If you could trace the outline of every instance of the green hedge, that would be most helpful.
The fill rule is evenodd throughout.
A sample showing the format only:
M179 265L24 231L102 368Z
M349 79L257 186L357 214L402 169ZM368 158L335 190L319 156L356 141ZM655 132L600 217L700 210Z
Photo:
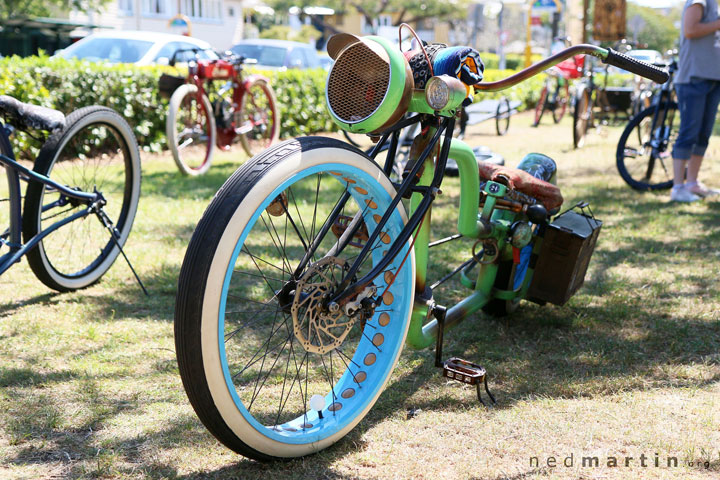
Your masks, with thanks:
M0 59L0 92L17 98L22 101L57 109L67 114L80 107L96 104L108 106L118 111L133 127L139 143L145 151L159 151L166 147L165 128L168 101L158 95L157 80L162 72L174 72L173 68L160 66L140 67L125 65L110 65L41 57L8 57ZM269 78L276 93L281 116L281 137L290 137L337 129L326 112L324 91L327 74L324 70L258 71ZM522 101L525 107L534 105L543 80L537 77L510 90L507 94ZM13 139L14 147L26 157L36 153L41 143L19 132ZM513 71L487 69L484 76L488 82L510 75ZM499 93L478 95L477 100L500 97Z
M158 151L164 146L165 119L167 110L167 100L159 99L157 93L157 80L164 67L148 67L138 68L122 65L110 65L41 57L9 57L0 59L0 92L13 96L22 101L57 109L67 114L81 107L96 104L104 105L113 108L126 118L133 127L139 143L145 150ZM13 139L17 152L22 152L27 156L36 152L39 143L19 133Z
M506 68L510 70L516 70L524 67L525 59L524 55L514 54L506 54ZM484 63L486 69L499 69L499 55L494 53L482 52L480 55ZM534 54L531 57L531 62L536 63L544 58L542 55Z
M110 65L41 57L8 57L0 59L0 92L13 96L22 101L57 109L67 114L80 107L96 104L108 106L118 111L133 127L139 143L145 151L159 151L166 147L165 124L169 101L158 96L157 81L162 72L177 73L173 68L159 66L141 67L126 65ZM327 74L324 70L297 71L281 72L257 72L269 77L276 93L282 121L281 136L290 137L334 129L333 125L324 108L324 87ZM36 153L41 143L19 132L13 139L15 149L28 157Z

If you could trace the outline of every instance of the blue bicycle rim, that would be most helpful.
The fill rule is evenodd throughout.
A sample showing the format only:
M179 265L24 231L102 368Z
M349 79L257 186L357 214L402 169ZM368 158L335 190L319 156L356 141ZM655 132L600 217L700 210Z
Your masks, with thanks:
M408 260L387 290L393 299L388 306L383 301L372 317L366 321L365 329L349 364L357 367L345 371L331 390L325 393L325 406L320 420L318 413L310 409L293 419L277 425L263 425L250 413L239 397L228 362L225 344L225 317L230 283L237 260L245 241L263 212L274 199L290 186L309 176L322 172L344 185L349 185L349 191L360 209L371 199L378 205L373 209L365 209L363 216L369 232L373 231L377 224L376 219L386 211L392 199L391 195L371 176L353 165L329 163L299 171L269 194L254 213L238 240L227 268L223 285L219 311L218 334L221 363L226 385L238 411L256 430L272 440L290 444L307 444L329 437L341 430L363 413L376 398L390 374L403 343L413 299L409 291L413 279ZM396 209L384 229L393 241L404 226L401 214ZM405 246L387 269L396 273L406 255L409 246ZM376 264L390 246L392 241L373 250L372 261ZM387 289L386 279L381 276L374 280L380 294ZM380 318L386 313L390 315L389 322ZM378 347L378 333L383 338ZM297 348L303 348L297 343Z

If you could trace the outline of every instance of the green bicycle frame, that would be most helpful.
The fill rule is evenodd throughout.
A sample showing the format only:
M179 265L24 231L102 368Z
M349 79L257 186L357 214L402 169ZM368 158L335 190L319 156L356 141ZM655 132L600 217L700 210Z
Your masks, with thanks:
M444 169L448 157L458 164L461 190L459 202L458 231L462 236L484 242L481 258L473 254L473 259L480 265L475 282L468 278L465 271L460 271L462 283L474 289L473 293L441 314L443 330L453 326L494 299L512 301L525 297L534 273L534 264L542 243L542 226L538 235L533 235L527 244L519 246L533 245L529 264L521 285L511 290L495 289L499 261L513 258L513 247L508 241L513 225L525 215L511 210L496 208L497 201L507 193L507 188L499 182L487 181L484 188L485 202L480 212L480 187L477 161L471 148L460 140L451 138L448 131L441 151L437 156L429 153L436 147L440 133L431 121L429 126L414 140L423 148L417 149L408 164L413 166L409 175L398 188L398 192L389 209L395 208L402 195L411 190L409 223L395 242L403 245L413 234L416 269L416 283L415 300L406 342L410 347L418 349L430 346L438 337L440 325L431 315L436 314L431 294L426 286L430 243L432 199L436 194L444 173L435 169ZM601 58L604 62L625 68L662 83L668 79L663 72L625 57L615 52L591 45L580 45L571 47L503 80L476 85L475 91L501 91L523 81L564 60L578 54L588 54ZM374 271L352 285L349 279L357 272L357 266L389 216L387 211L339 288L340 292L331 301L338 301L362 290L378 272ZM454 125L452 118L461 103L453 101L440 111L431 109L422 91L414 91L408 111L438 118L447 117L450 121L440 122L450 133ZM420 119L415 116L410 122L400 122L385 132L370 156L374 158L392 133L385 173L392 169L399 128ZM420 179L410 188L413 178L418 173ZM374 268L379 271L384 267L382 263ZM491 247L486 252L485 244Z
M487 195L484 207L479 216L479 181L477 163L472 149L460 140L453 138L448 157L455 160L458 166L461 187L458 220L458 231L462 236L475 239L492 238L496 239L499 259L512 258L512 246L506 241L511 227L520 215L511 211L495 209L496 200L505 194L506 187L495 183L495 193L491 192L490 185L495 182L487 182L485 189ZM534 235L531 240L532 248L531 260L521 285L515 290L499 290L494 288L498 267L497 262L480 262L480 267L474 282L462 272L461 283L474 289L472 294L446 311L442 328L453 327L469 315L479 310L492 299L517 300L525 297L534 273L534 264L532 258L538 256L542 243L542 235ZM428 296L425 291L426 287L431 219L431 207L429 207L419 228L414 247L416 263L416 297L406 342L409 347L418 349L428 347L436 341L439 326L437 319L430 320L431 296L423 301ZM577 54L590 54L608 62L614 52L591 45L580 45L567 49L501 81L476 85L476 91L501 91ZM435 164L428 158L418 185L429 185L434 173ZM420 95L413 95L411 110L425 113L429 108ZM422 195L414 192L411 198L411 216L419 206Z
M503 184L488 182L484 190L487 196L483 210L479 213L479 181L477 161L471 148L461 140L452 139L448 157L456 161L459 170L460 188L459 210L457 226L458 232L464 237L476 239L494 239L497 243L499 258L506 258L512 255L512 247L506 242L510 229L519 215L511 211L495 209L497 198L502 198L507 190ZM426 294L432 205L425 212L423 221L416 231L414 248L416 268L416 297L406 342L412 348L421 349L429 346L436 341L439 326L437 319L430 320L431 296ZM481 262L476 280L469 285L474 289L472 294L446 311L444 322L444 329L456 325L466 317L478 311L492 299L513 300L523 298L528 288L533 272L530 265L519 289L502 291L493 289L498 267L496 262ZM428 158L417 186L430 186L434 173L435 164L432 158ZM410 216L414 214L420 206L423 197L423 193L413 192L410 201ZM541 237L535 236L533 251L537 253L541 241ZM427 135L433 133L431 128Z

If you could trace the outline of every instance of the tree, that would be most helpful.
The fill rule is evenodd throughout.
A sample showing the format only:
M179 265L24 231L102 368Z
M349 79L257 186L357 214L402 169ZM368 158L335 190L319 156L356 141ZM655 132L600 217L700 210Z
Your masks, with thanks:
M648 48L657 50L663 52L669 49L676 47L679 39L680 33L675 24L678 17L677 12L673 10L668 14L662 11L653 8L640 6L629 2L627 8L627 20L628 24L627 33L628 38L635 40L641 44L646 44Z
M403 0L352 0L348 1L340 0L269 0L269 4L277 11L287 12L293 6L302 8L307 7L320 6L332 8L338 13L347 13L353 10L364 16L367 23L372 26L374 20L380 15L390 13L399 13L397 23L412 23L428 19L451 20L449 19L463 18L466 14L469 0L427 0L419 2L414 2ZM324 21L320 15L309 14L314 24L320 25L332 31L336 29Z
M285 25L274 25L260 32L260 38L278 39L294 41L304 43L308 43L312 41L316 41L322 34L312 26L308 25L303 25L299 31L294 30L290 27Z
M0 22L10 19L32 17L45 17L56 16L62 12L66 12L73 9L85 12L92 10L96 10L108 0L0 0Z

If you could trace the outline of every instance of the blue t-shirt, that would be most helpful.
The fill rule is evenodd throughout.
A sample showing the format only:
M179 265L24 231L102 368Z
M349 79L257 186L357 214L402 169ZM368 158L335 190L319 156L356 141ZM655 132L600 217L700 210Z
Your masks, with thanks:
M718 80L720 81L720 30L700 38L687 39L684 34L684 17L689 7L696 4L702 5L703 9L702 24L718 20L718 5L717 0L687 0L683 13L683 25L681 34L679 56L679 67L675 81L677 83L689 83L692 78Z

